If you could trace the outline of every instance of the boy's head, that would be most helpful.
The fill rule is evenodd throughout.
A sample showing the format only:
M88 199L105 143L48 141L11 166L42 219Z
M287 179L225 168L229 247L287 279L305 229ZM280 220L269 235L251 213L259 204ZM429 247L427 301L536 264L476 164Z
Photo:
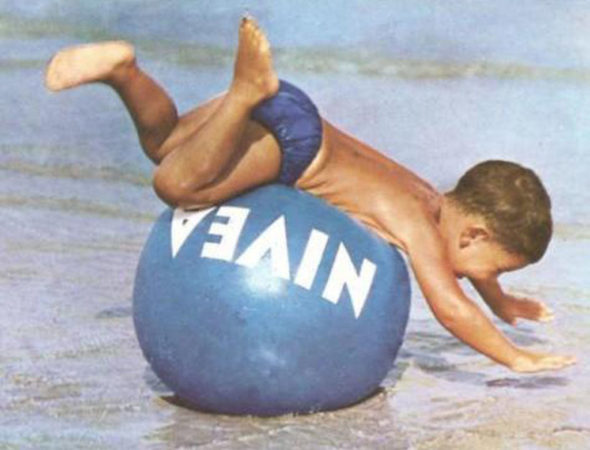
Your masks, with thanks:
M542 257L546 250L552 234L551 204L550 199L538 176L531 170L511 162L493 160L480 163L468 170L459 180L456 187L446 195L461 213L467 216L482 219L492 241L496 243L509 254L520 257L524 264L536 262Z

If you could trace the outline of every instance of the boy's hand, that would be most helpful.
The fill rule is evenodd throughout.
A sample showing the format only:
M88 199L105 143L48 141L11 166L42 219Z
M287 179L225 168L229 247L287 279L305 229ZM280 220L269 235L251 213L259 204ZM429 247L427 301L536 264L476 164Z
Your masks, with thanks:
M542 302L531 298L521 298L506 294L503 294L502 300L494 302L491 306L492 311L500 318L511 325L515 326L518 318L542 322L547 322L554 319L553 311Z
M494 313L500 318L511 325L516 325L517 319L520 318L542 322L547 322L553 320L553 311L546 306L543 302L529 298L520 298L504 293L495 277L487 280L471 280L473 285Z
M406 239L406 248L412 268L429 307L438 321L452 334L466 344L495 361L517 372L535 372L545 370L555 370L575 363L575 357L536 353L516 347L503 334L473 301L464 294L450 265L445 246L437 233L435 225L430 222L421 222L419 215ZM496 278L486 280L475 280L474 285L490 305L496 306L502 303L515 305L518 312L505 310L506 317L521 317L525 315L525 310L536 310L537 313L526 312L526 316L540 317L537 311L544 311L543 316L550 316L550 312L544 308L539 306L540 302L519 299L515 301L501 302L506 298L499 285Z
M530 351L522 350L522 354L517 357L508 367L515 372L528 373L550 370L557 370L576 363L576 358L573 356L566 356L532 352Z

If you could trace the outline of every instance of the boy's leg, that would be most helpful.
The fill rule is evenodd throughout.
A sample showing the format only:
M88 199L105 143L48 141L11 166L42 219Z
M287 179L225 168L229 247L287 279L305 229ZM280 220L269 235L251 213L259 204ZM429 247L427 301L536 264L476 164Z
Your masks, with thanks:
M160 148L177 124L178 120L176 108L169 96L162 88L136 65L133 47L128 43L121 41L82 45L68 48L57 53L48 64L45 81L48 88L57 91L95 82L102 82L114 88L126 106L135 124L140 142L148 157L157 163L161 160Z
M137 66L132 45L122 41L114 41L69 47L59 52L53 57L48 66L45 80L48 88L54 91L58 91L89 83L101 82L111 86L118 94L126 106L135 125L139 140L147 155L157 165L166 154L202 126L220 104L221 98L215 98L179 117L174 104L163 88Z
M240 164L248 161L248 153L259 146L254 140L256 132L245 134L247 129L257 129L249 119L252 109L265 99L271 97L277 92L279 85L278 79L273 69L269 45L267 39L253 20L244 19L240 27L238 47L234 69L234 77L227 93L219 100L219 104L204 124L176 146L162 160L154 176L154 186L159 196L169 203L186 207L200 205L204 202L203 191L214 193L211 189L223 180L237 181L227 185L231 194L235 195L245 189L261 184L262 179L268 181L268 172L275 169L275 157L271 156L267 159L257 158L262 165L259 170L251 166L249 173L239 169ZM232 193L232 186L241 186ZM258 133L258 139L264 137L264 133ZM239 175L240 179L234 179Z
M238 48L234 69L234 77L227 93L218 100L219 104L205 123L164 157L154 176L154 186L158 195L168 203L187 207L199 205L210 201L223 199L269 180L270 174L276 176L278 172L276 161L277 149L266 157L257 150L264 145L257 143L267 135L249 120L252 109L263 100L272 96L277 92L279 85L278 79L273 69L268 40L253 20L244 19L240 27ZM259 168L253 167L250 153L257 154L255 158L260 164ZM215 188L225 180L224 195L220 197L220 189Z
M240 29L240 43L236 60L234 78L230 89L225 95L197 108L179 119L174 105L164 90L136 66L133 51L130 45L120 42L86 45L59 52L50 63L47 71L46 84L51 90L59 90L91 82L103 82L113 87L125 103L135 123L141 143L149 157L156 163L162 163L155 175L155 188L159 195L170 204L190 206L203 203L204 196L207 202L223 200L251 187L270 181L277 175L280 155L276 141L258 125L248 120L251 109L264 99L273 95L278 88L278 80L273 70L268 41L252 20L244 20Z

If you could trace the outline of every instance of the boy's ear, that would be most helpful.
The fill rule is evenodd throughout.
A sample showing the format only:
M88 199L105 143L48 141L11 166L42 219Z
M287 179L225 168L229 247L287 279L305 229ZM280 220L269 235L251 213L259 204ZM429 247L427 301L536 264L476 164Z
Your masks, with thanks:
M490 234L488 230L484 226L476 225L469 225L461 232L459 241L459 245L461 249L468 247L470 245L489 240Z

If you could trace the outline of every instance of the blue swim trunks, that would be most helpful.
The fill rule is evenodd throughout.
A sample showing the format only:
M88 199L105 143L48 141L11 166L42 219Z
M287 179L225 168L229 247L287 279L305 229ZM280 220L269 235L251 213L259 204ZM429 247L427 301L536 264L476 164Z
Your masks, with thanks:
M251 117L271 132L277 140L282 151L282 158L279 177L277 182L288 185L293 185L309 165L319 150L322 138L322 127L321 118L315 105L303 91L281 79L279 89L276 95L260 103L252 112Z

